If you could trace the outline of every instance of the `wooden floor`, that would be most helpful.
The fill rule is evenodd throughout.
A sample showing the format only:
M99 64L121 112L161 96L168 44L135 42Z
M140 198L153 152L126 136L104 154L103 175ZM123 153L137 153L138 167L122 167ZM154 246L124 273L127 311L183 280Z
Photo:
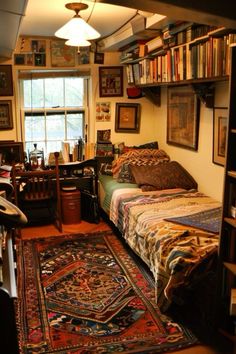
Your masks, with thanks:
M91 224L81 220L81 223L72 225L63 225L63 232L61 233L56 229L54 225L49 225L37 227L27 227L21 230L21 235L22 239L29 239L42 237L55 236L65 234L84 232L92 232L110 230L110 226L106 222L102 221L98 224ZM198 345L182 350L174 352L170 352L173 354L232 354L234 351L229 350L226 342L225 346L222 344L218 346L216 344L216 349L214 346ZM216 338L217 343L219 338Z

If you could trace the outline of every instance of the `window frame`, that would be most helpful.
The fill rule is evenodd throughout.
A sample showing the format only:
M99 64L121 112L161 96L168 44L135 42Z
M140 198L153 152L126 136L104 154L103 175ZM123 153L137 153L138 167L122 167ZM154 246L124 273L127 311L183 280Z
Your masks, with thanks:
M35 79L40 78L45 79L55 77L52 72L49 73L44 73L41 78L41 74L38 78L37 72L33 76L32 73L25 73L20 77L21 107L20 113L21 121L21 130L22 140L25 147L27 143L32 143L32 147L35 142L26 141L25 126L25 115L36 114L43 113L41 114L45 117L46 114L49 113L49 115L53 113L60 112L64 114L76 112L83 114L82 133L82 138L87 141L88 113L88 104L89 100L88 93L88 89L90 82L90 76L86 75L79 75L74 72L68 73L61 72L59 75L57 71L56 77L66 78L70 77L73 78L75 76L84 80L84 85L83 106L72 106L74 107L67 106L59 107L51 108L53 107L31 108L24 108L24 87L23 81L26 79L31 80ZM45 130L46 139L42 142L46 146L48 142L51 142L47 138ZM46 151L47 156L51 151ZM69 139L70 142L73 139ZM60 141L67 140L65 139Z

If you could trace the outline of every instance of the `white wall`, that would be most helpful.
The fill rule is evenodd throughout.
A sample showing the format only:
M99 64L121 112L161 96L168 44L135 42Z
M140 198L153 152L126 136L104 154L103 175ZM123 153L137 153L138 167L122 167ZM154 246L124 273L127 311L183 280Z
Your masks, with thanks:
M155 109L156 120L155 125L160 148L164 149L170 156L172 160L175 160L181 163L192 175L197 181L199 190L207 194L220 201L222 200L223 192L224 170L224 166L217 165L212 162L213 148L213 109L206 108L201 102L200 115L199 134L198 151L193 151L178 147L166 144L167 112L167 107L166 103L167 95L167 89L162 89L161 107ZM222 83L217 83L215 95L215 107L228 107L228 82L224 82Z
M136 145L152 141L156 139L156 131L152 128L154 128L154 109L153 104L148 101L147 98L143 97L138 99L129 99L126 94L127 82L124 66L124 97L113 97L109 98L105 97L99 97L99 87L98 68L94 66L92 69L92 79L93 87L91 101L90 118L91 126L90 141L96 141L96 131L98 130L111 129L111 139L112 143L124 142L128 145ZM115 117L116 103L140 103L141 107L140 132L139 134L133 133L127 133L129 134L115 132ZM111 102L111 122L96 122L95 103L98 102ZM105 65L120 65L119 61L120 53L110 53L106 55L106 60Z

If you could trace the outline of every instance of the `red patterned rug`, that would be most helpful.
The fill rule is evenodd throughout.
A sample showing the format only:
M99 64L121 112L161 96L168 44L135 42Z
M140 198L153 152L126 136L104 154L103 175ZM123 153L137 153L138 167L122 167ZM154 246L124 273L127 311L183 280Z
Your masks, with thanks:
M53 353L68 354L75 353L79 354L102 353L160 353L184 348L197 343L197 339L190 331L161 313L154 302L154 288L152 284L139 268L122 243L111 231L90 234L66 235L20 242L18 250L19 267L18 278L19 295L16 307L20 353Z

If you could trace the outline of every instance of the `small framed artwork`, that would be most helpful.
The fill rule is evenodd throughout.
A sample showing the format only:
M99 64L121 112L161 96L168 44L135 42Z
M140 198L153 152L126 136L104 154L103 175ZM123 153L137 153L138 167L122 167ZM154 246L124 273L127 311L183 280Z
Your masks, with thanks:
M13 129L13 125L12 108L12 101L8 100L4 101L0 101L0 131L3 130L8 130Z
M78 57L78 63L79 65L84 64L89 64L90 62L90 48L88 47L81 47L79 48Z
M115 127L115 132L129 133L139 133L140 127L140 104L136 103L116 103Z
M214 109L213 120L214 118L213 127L213 163L224 166L225 162L226 142L227 137L228 121L228 108L220 107L215 107Z
M46 40L32 40L31 43L31 50L32 52L36 52L45 53L46 51Z
M94 54L94 63L97 64L104 64L104 53L96 52Z
M11 164L13 161L17 163L20 162L24 162L24 157L23 142L2 141L1 141L0 142L0 152L2 160L1 159L2 164Z
M185 86L172 87L168 87L167 110L167 143L173 145L193 150L197 150L198 148L199 116L200 102L193 88L189 85L183 85Z
M99 67L99 91L100 97L108 97L123 96L123 67L121 66L112 66L108 67Z
M25 54L15 54L14 57L14 64L17 65L25 65Z
M0 96L12 96L13 94L13 89L12 70L12 65L0 65Z
M99 122L106 122L111 121L111 103L109 102L97 102L96 105L96 121Z
M52 40L51 43L51 65L54 67L71 67L75 66L75 53L76 55L75 47L65 45L64 41L58 40Z

